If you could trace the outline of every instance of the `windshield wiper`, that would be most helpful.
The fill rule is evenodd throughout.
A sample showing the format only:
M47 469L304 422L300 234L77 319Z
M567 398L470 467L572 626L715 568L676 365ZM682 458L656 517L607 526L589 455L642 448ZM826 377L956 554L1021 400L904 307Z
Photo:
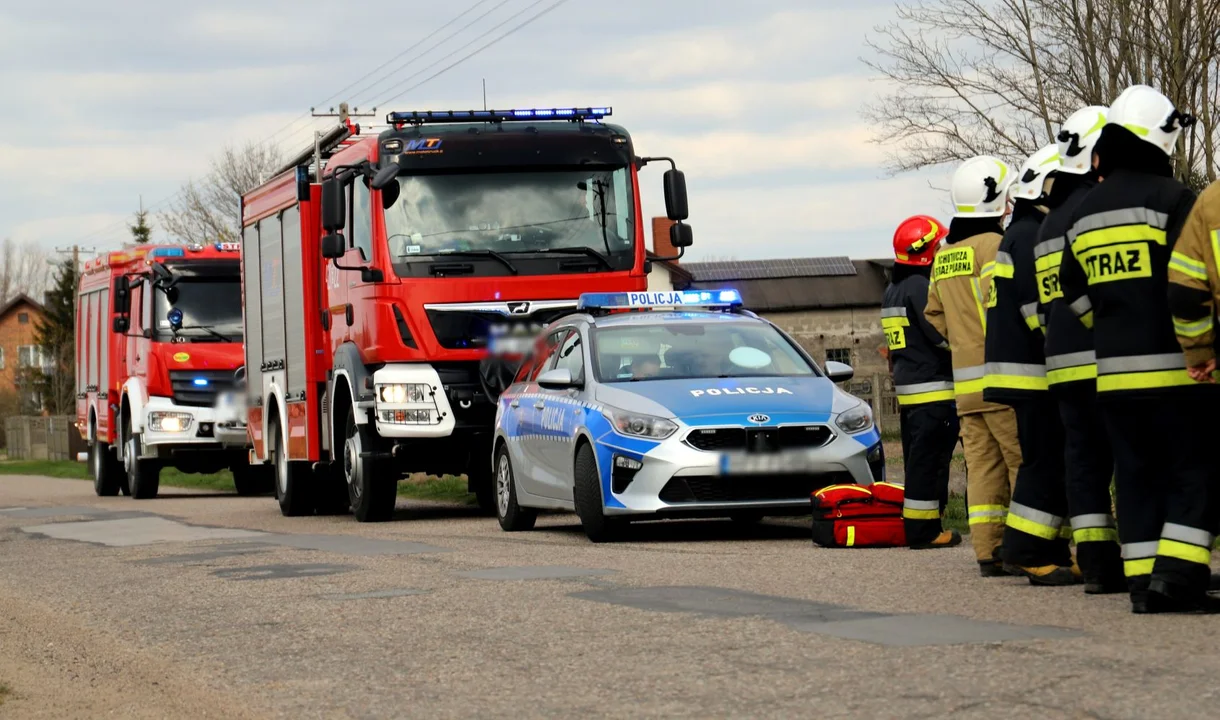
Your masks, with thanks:
M447 257L482 257L491 258L499 262L509 269L513 275L518 275L519 271L514 264L503 255L495 251L489 250L465 250L463 251L449 251L436 253L434 257L442 258Z
M224 342L234 342L231 338L215 330L212 326L200 325L196 325L192 326L184 326L174 333L176 338L181 330L202 330Z
M533 252L581 255L597 259L607 270L615 270L614 266L610 261L608 257L592 248L584 246L579 247L553 248L541 249Z

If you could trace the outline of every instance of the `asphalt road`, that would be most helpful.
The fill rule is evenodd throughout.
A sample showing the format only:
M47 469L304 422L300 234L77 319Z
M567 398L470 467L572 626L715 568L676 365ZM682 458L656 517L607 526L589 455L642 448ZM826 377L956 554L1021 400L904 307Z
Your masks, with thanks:
M1125 596L1085 597L1079 588L1034 589L1020 579L979 579L968 547L945 551L815 549L804 528L774 523L743 531L724 521L641 525L626 543L593 547L570 515L544 516L535 532L509 535L465 509L402 501L396 522L362 526L350 518L282 518L273 500L166 490L159 500L99 499L83 481L0 476L0 693L0 717L450 718L487 717L797 717L1176 718L1212 716L1220 705L1220 617L1132 617Z

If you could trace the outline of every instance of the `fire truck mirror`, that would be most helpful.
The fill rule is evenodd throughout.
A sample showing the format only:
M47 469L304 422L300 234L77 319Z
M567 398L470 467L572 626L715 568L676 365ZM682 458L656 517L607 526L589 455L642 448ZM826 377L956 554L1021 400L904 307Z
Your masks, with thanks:
M323 229L330 233L341 230L345 227L345 199L343 195L344 186L337 180L332 178L325 181L322 186L321 211Z
M119 316L113 317L112 326L113 332L117 334L125 334L129 328L129 322L127 317Z
M687 190L684 173L676 169L672 169L664 173L664 194L668 220L681 221L688 219L688 201Z
M671 226L670 231L670 242L673 247L679 249L690 247L693 243L693 232L690 226L680 222Z
M117 314L128 314L130 306L130 279L126 276L119 276L115 280L113 299L113 312Z
M373 178L371 185L372 189L377 190L384 190L393 183L396 179L400 169L396 163L391 163L378 171Z
M338 259L344 257L346 250L346 242L344 236L336 233L330 233L323 237L321 243L321 253L324 258L333 259Z

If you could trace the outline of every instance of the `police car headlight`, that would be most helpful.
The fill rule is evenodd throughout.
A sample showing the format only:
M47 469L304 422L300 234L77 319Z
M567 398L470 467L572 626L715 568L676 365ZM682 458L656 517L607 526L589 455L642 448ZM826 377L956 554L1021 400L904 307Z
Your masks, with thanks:
M617 431L624 435L657 439L663 439L672 435L679 427L673 422L666 419L648 415L608 409L607 413Z
M872 417L867 405L862 404L840 414L836 420L836 425L845 432L853 434L865 431L871 428L873 423Z

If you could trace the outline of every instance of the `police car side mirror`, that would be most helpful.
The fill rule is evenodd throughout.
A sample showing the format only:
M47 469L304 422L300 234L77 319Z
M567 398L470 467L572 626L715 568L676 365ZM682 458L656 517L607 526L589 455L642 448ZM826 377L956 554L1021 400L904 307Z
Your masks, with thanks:
M837 383L845 382L854 378L854 369L850 366L841 362L831 361L826 362L825 371L827 376L832 382Z
M556 368L543 373L536 379L539 386L545 389L558 390L566 389L580 386L573 378L569 369L565 368Z

